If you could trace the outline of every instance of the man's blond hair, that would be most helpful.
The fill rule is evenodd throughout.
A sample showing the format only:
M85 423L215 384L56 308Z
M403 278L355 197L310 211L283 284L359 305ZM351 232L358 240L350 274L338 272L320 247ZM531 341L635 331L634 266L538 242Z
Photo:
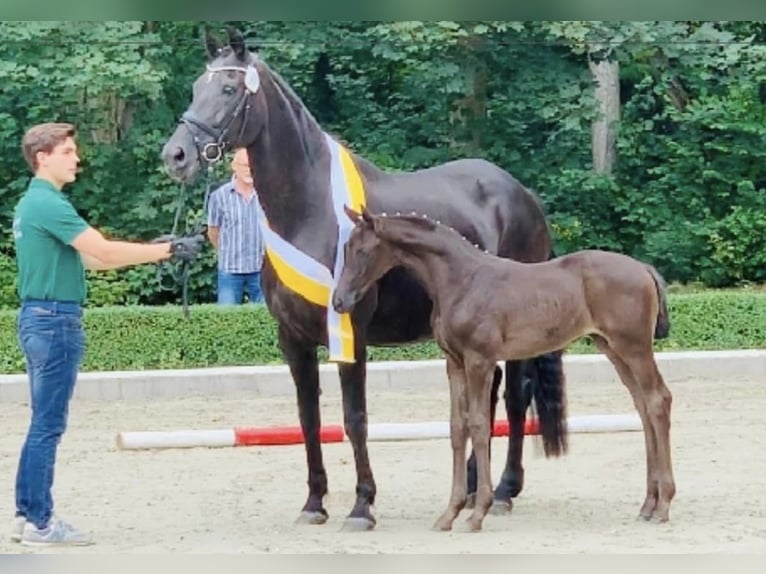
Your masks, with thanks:
M55 123L51 122L47 123L38 124L28 129L22 139L22 150L24 157L33 173L35 173L39 167L37 163L37 153L40 152L50 153L58 145L64 142L68 138L73 138L76 132L75 128L72 124L66 123Z

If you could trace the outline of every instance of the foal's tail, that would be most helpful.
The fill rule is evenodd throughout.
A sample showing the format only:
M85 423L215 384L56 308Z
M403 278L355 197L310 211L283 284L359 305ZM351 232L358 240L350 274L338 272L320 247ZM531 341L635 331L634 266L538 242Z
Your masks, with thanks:
M568 448L568 437L566 403L565 381L562 358L564 352L560 350L535 357L532 361L535 373L533 379L533 394L539 425L539 429L546 457L559 456L566 453Z
M658 312L657 321L655 327L654 337L657 339L663 339L669 337L670 325L669 312L668 312L666 295L665 291L666 287L665 281L658 271L652 265L644 264L654 281L658 298Z

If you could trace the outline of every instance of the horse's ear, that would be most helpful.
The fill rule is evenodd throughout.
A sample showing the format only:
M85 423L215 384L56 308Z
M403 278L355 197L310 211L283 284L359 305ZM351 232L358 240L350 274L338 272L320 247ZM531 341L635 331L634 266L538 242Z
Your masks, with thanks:
M381 216L374 216L365 206L362 211L362 218L365 223L369 227L377 234L381 231Z
M355 225L360 221L361 217L361 215L357 212L352 209L345 204L344 205L344 210L346 214L349 218Z
M205 29L205 42L207 51L210 58L213 59L217 57L220 53L222 46L218 39L214 36L209 29Z
M234 53L239 60L244 62L246 59L247 50L244 37L240 31L234 27L228 26L227 30L229 37L229 43Z
M362 218L366 223L370 224L374 224L375 219L373 216L366 207L363 207L362 212Z

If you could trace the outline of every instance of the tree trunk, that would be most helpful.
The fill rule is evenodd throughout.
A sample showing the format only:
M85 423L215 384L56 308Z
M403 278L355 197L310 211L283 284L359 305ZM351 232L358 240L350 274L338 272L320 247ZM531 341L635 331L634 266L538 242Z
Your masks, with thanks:
M608 57L596 59L589 56L589 66L595 82L595 93L598 117L592 124L592 149L593 169L599 173L611 174L616 161L616 130L620 115L619 68L619 64Z

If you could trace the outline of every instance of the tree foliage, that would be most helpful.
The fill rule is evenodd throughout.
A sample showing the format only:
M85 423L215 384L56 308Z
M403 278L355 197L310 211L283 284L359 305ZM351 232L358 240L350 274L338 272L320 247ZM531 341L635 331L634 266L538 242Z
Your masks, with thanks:
M441 21L435 22L210 22L215 30L231 24L244 30L251 46L291 84L326 130L339 134L358 152L387 169L416 169L457 157L480 156L496 162L543 196L561 253L589 247L617 249L653 262L669 280L724 286L763 281L766 273L765 164L766 26L759 22L554 22ZM18 147L25 128L39 121L70 121L78 125L84 171L69 192L79 210L94 225L119 238L148 238L168 231L181 188L164 174L158 152L191 98L191 82L203 69L202 24L192 22L127 21L123 22L0 22L0 147L0 304L14 305L12 245L8 228L12 210L29 177ZM621 106L616 142L616 166L609 177L593 172L589 133L597 110L588 62L595 57L619 61ZM91 277L93 303L161 303L177 301L181 292L152 266ZM201 302L213 299L214 256L208 253L192 278L193 299Z

